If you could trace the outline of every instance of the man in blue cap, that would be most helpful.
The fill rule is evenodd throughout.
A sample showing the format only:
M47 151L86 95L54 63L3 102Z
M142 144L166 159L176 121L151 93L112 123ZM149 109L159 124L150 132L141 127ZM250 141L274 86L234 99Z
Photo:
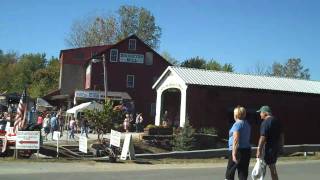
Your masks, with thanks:
M276 168L276 163L278 155L279 152L282 147L284 142L284 138L282 129L282 125L280 121L275 118L272 114L271 108L268 106L262 106L258 111L263 122L261 123L260 130L260 135L257 152L256 155L257 158L262 158L264 155L264 158L263 158L270 169L272 180L278 180L278 176Z

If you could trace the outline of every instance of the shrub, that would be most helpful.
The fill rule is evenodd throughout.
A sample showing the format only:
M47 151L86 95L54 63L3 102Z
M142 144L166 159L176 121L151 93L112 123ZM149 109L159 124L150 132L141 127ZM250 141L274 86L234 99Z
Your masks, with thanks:
M146 126L146 129L151 129L156 128L158 127L152 124L150 124Z
M177 128L174 132L174 136L172 142L174 152L175 151L184 151L193 150L195 147L195 129L189 124L189 120L186 120L185 126L182 128Z

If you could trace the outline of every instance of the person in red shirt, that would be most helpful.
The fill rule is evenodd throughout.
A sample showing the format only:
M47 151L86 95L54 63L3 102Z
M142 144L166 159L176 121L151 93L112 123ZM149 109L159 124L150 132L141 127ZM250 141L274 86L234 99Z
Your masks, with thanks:
M40 125L40 123L42 127L43 122L43 118L41 113L39 113L39 115L37 119L37 125Z

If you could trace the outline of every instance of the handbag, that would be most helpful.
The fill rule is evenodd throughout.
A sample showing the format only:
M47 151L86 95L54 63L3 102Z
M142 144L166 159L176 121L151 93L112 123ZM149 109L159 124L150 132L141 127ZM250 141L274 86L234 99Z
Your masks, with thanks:
M251 174L253 180L263 180L266 173L266 164L263 159L258 158L257 157L256 162Z

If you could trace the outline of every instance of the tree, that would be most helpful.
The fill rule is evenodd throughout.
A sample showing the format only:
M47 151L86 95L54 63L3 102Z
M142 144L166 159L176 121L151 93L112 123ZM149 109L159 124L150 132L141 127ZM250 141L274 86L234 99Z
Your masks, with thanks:
M258 62L253 66L252 70L248 70L248 73L258 75L266 75L270 74L271 68L264 63L262 62Z
M164 59L165 59L170 63L175 66L178 66L179 64L179 62L173 57L168 53L170 52L164 51L163 51L161 55Z
M110 16L110 17L103 18L105 17L91 17L82 21L75 21L71 27L71 31L68 38L67 37L66 42L69 46L74 47L78 47L95 46L100 45L111 44L115 43L117 34L117 27L116 23L117 23L114 17Z
M35 54L23 54L19 57L15 52L4 53L0 50L0 92L6 92L10 93L15 92L22 92L26 84L28 87L28 92L30 96L34 98L45 95L50 91L56 89L58 86L59 76L59 72L60 68L58 59L53 57L48 62L44 54L37 53Z
M222 65L216 61L215 60L211 60L205 64L205 69L209 70L224 71L229 72L233 72L234 70L234 68L232 64L226 64Z
M151 12L144 8L140 8L133 6L121 6L118 11L120 27L119 29L118 40L123 39L130 35L131 34L135 34L143 41L151 47L154 48L158 48L159 46L159 40L161 36L161 28L155 24L155 18L151 13Z
M201 69L211 70L220 71L233 72L234 70L234 68L232 64L223 64L223 65L218 62L214 60L211 60L207 62L206 60L197 56L198 57L195 57L188 59L184 61L180 64L181 67L185 67Z
M187 119L183 128L178 128L180 129L175 130L173 140L173 150L176 151L186 151L193 150L195 146L195 129L189 124L189 120Z
M132 34L136 34L140 39L153 48L157 48L159 45L159 40L161 36L161 28L155 24L155 17L151 13L151 12L144 8L140 8L133 6L121 6L116 13L110 15L106 17L102 16L91 17L80 21L75 21L72 26L70 33L66 39L67 45L73 47L80 47L100 45L113 44L120 40L125 38Z
M101 135L105 134L110 132L112 128L113 128L118 124L121 117L122 117L123 113L122 111L116 108L114 108L113 103L110 99L107 99L104 104L103 106L103 110L102 111L94 110L87 110L84 112L85 118L87 118L89 122L89 123L92 127L98 134L98 139L100 140Z
M198 57L194 57L186 60L181 63L180 66L183 67L194 68L201 69L205 69L206 62L205 59L201 58L197 56Z
M301 63L301 59L299 58L290 58L292 59L288 59L288 61L283 65L277 62L273 63L270 75L274 76L287 77L301 79L310 79L310 75L309 70L308 68L304 68L302 64Z
M41 54L39 53L37 54L23 54L16 65L14 80L15 81L13 81L16 87L17 91L21 91L24 89L25 85L29 85L33 83L39 83L37 82L32 81L32 77L36 71L40 69L45 68L46 64L46 61L45 54Z
M47 64L45 68L38 69L32 76L32 82L30 86L29 92L31 97L40 97L45 95L49 92L53 90L57 89L59 81L59 72L60 68L59 61L57 58L52 57L50 61Z

